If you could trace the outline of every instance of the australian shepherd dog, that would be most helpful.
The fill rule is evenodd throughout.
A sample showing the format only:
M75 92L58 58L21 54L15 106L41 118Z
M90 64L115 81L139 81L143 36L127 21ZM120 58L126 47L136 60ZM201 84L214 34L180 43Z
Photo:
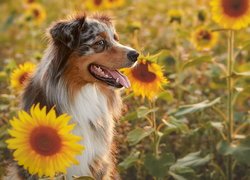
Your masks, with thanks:
M73 133L84 138L81 142L85 149L81 156L77 156L80 165L74 165L67 169L67 179L71 180L73 175L78 176L90 176L97 180L106 179L120 179L115 169L115 163L113 143L114 127L114 120L119 118L122 104L118 88L119 89L123 87L128 88L130 84L129 80L118 69L131 67L136 61L139 55L135 50L119 43L119 38L109 17L101 15L85 16L87 15L76 16L76 17L57 22L49 28L50 43L36 71L28 83L22 96L22 108L27 111L35 104L40 103L40 107L45 106L49 109L55 106L57 114L65 113L69 114L72 118L71 122L76 124ZM37 177L29 175L25 170L20 167L16 170L10 167L9 178L7 174L6 179L18 179L37 179ZM17 171L18 176L13 175Z

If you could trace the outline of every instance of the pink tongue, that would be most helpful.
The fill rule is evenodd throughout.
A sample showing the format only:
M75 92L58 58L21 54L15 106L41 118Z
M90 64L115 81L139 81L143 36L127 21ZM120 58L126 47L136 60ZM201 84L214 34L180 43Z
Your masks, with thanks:
M114 79L120 78L118 80L118 81L120 84L126 88L129 88L130 86L130 82L127 77L120 73L119 71L115 70L110 70L106 69Z

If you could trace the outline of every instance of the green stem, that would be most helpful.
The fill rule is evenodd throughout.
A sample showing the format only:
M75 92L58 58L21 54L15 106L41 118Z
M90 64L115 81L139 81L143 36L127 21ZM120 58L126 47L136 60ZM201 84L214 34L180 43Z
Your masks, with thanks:
M232 80L233 66L234 48L234 32L233 30L229 30L228 35L228 52L227 71L227 77L228 75L227 82L227 88L228 92L227 107L228 125L228 139L229 143L231 143L233 139L232 135L233 135L234 124L233 113L233 78ZM227 178L228 180L232 180L233 169L232 162L232 157L230 156L228 157L227 168Z
M153 141L154 147L154 153L157 158L158 158L159 153L158 152L158 138L159 138L157 133L157 129L156 116L155 111L153 111L152 114L152 122L154 123L152 123L154 131L154 136L153 134L154 138L153 139L154 143ZM155 107L155 99L151 104L151 108L154 109Z

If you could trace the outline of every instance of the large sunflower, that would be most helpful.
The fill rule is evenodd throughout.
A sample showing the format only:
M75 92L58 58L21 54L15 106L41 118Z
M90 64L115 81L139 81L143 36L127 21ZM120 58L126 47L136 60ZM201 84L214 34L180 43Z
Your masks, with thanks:
M138 59L137 65L135 67L128 69L124 69L124 74L128 77L131 82L131 84L134 94L137 96L147 97L150 101L151 100L155 99L160 91L162 91L163 87L162 86L167 83L167 79L165 78L163 74L162 69L159 65L149 60L149 55L148 57L140 56Z
M12 129L8 131L12 137L6 141L9 149L15 150L13 154L15 160L32 174L38 174L39 177L43 176L47 176L54 177L58 173L62 172L65 173L67 167L69 167L72 163L76 164L78 163L74 156L77 154L81 154L83 147L77 143L81 138L70 133L74 127L74 124L68 125L68 123L71 117L65 114L57 117L54 109L52 108L46 115L46 106L40 109L39 104L35 106L33 105L30 110L30 115L24 111L20 111L18 114L18 118L14 117L10 122Z
M199 27L192 33L191 37L191 41L195 47L196 49L201 50L209 50L214 47L217 43L218 37L217 33L215 32L210 31L208 28L204 27Z
M211 3L213 19L219 24L220 24L225 27L223 28L234 29L239 29L247 27L250 22L250 0L212 0Z
M27 7L27 8L25 12L25 20L30 21L35 23L33 24L40 25L46 18L46 13L45 9L41 4L37 3L30 3Z
M19 67L12 72L11 77L11 87L17 90L22 90L25 85L28 79L35 69L35 65L29 62L24 63L23 65L19 65Z

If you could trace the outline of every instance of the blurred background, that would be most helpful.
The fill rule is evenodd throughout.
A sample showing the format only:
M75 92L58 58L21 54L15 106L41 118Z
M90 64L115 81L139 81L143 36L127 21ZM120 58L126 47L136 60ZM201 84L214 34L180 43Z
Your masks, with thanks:
M6 150L5 140L8 136L7 130L9 121L16 113L18 109L20 90L11 84L11 73L22 64L28 62L34 64L38 64L47 45L46 31L52 22L62 19L78 12L87 12L87 14L101 12L112 16L121 42L138 50L143 54L142 58L147 59L160 66L168 83L162 85L164 89L157 94L157 98L153 102L149 99L133 94L133 89L123 92L124 105L122 118L117 124L118 168L123 179L226 179L227 155L233 156L233 178L239 180L247 180L250 176L250 140L249 136L250 108L250 75L242 72L250 72L250 54L249 28L237 31L235 38L234 85L234 95L233 99L235 131L233 144L229 144L226 140L227 133L226 122L226 97L227 91L226 80L227 32L221 31L219 26L212 21L209 0L70 0L0 0L0 123L0 174L3 174L6 164L5 160L9 155ZM151 129L152 118L155 126Z

